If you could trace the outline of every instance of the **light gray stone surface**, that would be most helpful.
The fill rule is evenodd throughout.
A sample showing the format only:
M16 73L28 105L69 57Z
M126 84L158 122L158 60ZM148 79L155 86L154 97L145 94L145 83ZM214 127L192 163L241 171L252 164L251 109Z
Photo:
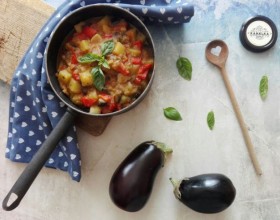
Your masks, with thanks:
M261 14L272 18L280 31L280 1L250 0L223 1L221 0L191 1L195 6L195 14L190 23L184 25L148 27L156 44L156 76L150 93L136 108L122 115L114 117L104 133L98 137L93 137L82 130L78 130L79 143L82 157L82 179L80 183L73 182L65 172L44 168L17 209L12 212L0 211L0 219L99 219L114 220L118 219L177 220L187 219L204 220L280 220L280 128L280 44L279 38L274 48L260 54L251 53L242 47L238 35L241 24L251 16ZM111 202L108 192L109 181L116 167L133 148L143 141L151 139L161 141L173 147L174 152L157 176L152 194L146 206L138 213L128 213L119 209ZM237 191L236 199L230 208L218 214L208 215L196 213L178 202L173 195L173 189L168 179L169 177L180 178L214 172L226 174L233 182ZM224 40L228 45L230 53L227 64L228 74L247 125L263 172L263 176L257 176L250 161L242 135L220 74L217 69L206 61L204 51L208 42L217 38ZM4 158L8 123L9 87L0 82L0 119L1 123L0 130L0 199L4 197L24 168L24 164L13 163ZM188 57L193 65L193 76L191 81L186 81L179 76L175 64L178 56ZM179 122L167 120L163 115L163 108L170 106L176 107L184 119ZM269 79L269 90L267 99L262 102L258 90L260 79L265 73ZM207 113L212 110L215 112L216 122L213 132L208 129L206 121ZM57 5L54 0L49 0L50 4Z

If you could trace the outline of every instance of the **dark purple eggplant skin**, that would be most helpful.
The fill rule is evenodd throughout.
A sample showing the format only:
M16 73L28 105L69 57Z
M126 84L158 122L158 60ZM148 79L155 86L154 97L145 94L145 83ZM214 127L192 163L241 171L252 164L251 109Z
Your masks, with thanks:
M234 200L236 195L236 190L232 182L229 178L222 174L217 174L204 174L185 179L181 181L178 187L180 194L179 200L187 206L195 211L202 213L216 213L220 212L224 210L230 206Z
M121 163L115 171L111 179L109 187L109 193L111 198L115 205L124 210L130 212L134 212L138 211L144 207L149 198L152 191L153 186L155 178L157 174L160 169L164 164L165 159L164 152L155 145L153 141L148 141L142 143L135 148Z

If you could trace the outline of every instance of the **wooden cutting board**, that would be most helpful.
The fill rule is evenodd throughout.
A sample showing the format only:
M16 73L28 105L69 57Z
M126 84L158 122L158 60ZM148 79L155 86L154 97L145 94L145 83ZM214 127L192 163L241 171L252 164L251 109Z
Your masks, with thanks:
M40 0L1 0L0 9L0 79L6 83L10 84L14 72L18 64L31 43L43 25L54 11L52 7ZM102 134L110 120L111 117L102 118L80 115L77 120L76 124L86 131L95 136Z

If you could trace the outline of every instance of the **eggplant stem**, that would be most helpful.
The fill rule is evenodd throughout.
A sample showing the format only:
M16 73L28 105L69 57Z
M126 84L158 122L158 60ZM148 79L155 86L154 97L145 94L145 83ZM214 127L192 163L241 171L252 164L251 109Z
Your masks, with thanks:
M174 180L173 178L169 178L169 179L171 182L174 188L174 191L173 191L176 198L180 200L181 198L181 193L179 189L181 182L181 180Z
M172 148L169 147L165 144L161 142L159 142L153 141L152 143L158 148L162 151L163 151L164 154L168 154L173 152Z

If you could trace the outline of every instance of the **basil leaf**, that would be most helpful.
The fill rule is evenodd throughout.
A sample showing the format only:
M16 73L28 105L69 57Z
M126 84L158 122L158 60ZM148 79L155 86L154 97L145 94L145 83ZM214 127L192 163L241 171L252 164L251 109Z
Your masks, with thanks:
M268 77L265 75L264 75L261 80L259 86L259 92L262 99L263 100L265 100L267 96L268 90Z
M101 59L101 57L99 55L90 53L88 54L87 54L83 56L78 58L78 62L83 63L91 63L95 61L100 61Z
M101 48L102 56L106 56L108 54L112 52L115 46L115 44L113 40L108 40L110 41L105 41L107 42L102 43Z
M207 123L210 130L213 130L215 123L215 119L214 112L212 111L208 113L207 118Z
M104 60L102 64L103 67L109 69L110 69L110 67L107 61L107 60L104 59Z
M105 77L103 73L103 72L99 66L95 67L94 67L91 72L93 76L94 82L94 86L95 86L97 90L101 91L104 87L105 83Z
M185 79L190 81L192 77L192 65L191 63L187 58L183 57L179 57L176 63L177 68L180 75Z
M182 118L179 112L173 107L168 107L164 109L163 109L165 117L172 120L178 121L182 120Z

